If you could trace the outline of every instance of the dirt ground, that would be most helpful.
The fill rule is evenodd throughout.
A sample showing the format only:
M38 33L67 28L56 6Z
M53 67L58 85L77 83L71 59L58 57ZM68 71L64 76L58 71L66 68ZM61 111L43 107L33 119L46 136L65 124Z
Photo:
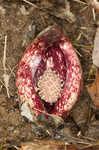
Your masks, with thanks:
M65 33L68 37L74 46L77 50L77 53L80 60L83 71L84 86L83 91L81 98L75 107L67 118L65 122L66 129L70 131L72 135L76 136L80 131L83 136L91 137L91 138L99 140L99 113L93 104L91 100L85 87L92 80L89 80L89 74L92 64L92 51L95 33L99 16L95 12L95 19L92 7L86 3L85 4L71 0L69 5L71 11L68 16L68 10L63 6L67 5L67 1L63 1L51 0L31 0L30 2L34 4L34 6L25 2L21 0L0 0L0 150L5 149L15 149L15 146L20 146L21 143L31 141L36 137L43 138L47 135L41 131L37 130L37 128L34 128L32 123L25 118L20 115L19 103L18 100L19 100L16 89L15 85L15 81L17 66L24 51L29 44L35 38L38 33L47 27L56 23L63 28ZM7 50L6 55L6 72L9 76L9 89L8 94L5 85L3 76L5 72L3 64L3 60L5 43L5 37L7 37L6 50ZM67 14L63 13L67 11Z

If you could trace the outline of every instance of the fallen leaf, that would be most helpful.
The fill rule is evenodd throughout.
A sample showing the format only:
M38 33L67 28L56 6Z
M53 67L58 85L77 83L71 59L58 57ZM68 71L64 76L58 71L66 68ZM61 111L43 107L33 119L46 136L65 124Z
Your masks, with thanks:
M58 150L61 146L62 149L60 150L64 150L64 148L65 144L63 142L59 143L61 142L58 143L57 141L53 140L43 140L41 141L37 140L39 141L28 142L22 143L20 148L16 149L19 150Z
M51 150L50 145L40 145L36 143L28 142L23 144L22 143L21 148L17 149L20 150Z
M98 68L99 66L99 26L97 29L95 38L94 43L94 47L92 56L93 62L93 64L97 66Z
M96 77L95 81L90 85L92 86L87 86L87 88L91 98L92 98L93 101L97 108L98 107L99 109L99 70L97 67L96 70Z
M44 140L42 141L38 141L28 142L22 143L20 148L16 149L19 150L61 150L59 149L63 150L65 149L68 150L78 150L78 149L71 145L68 145L68 146L64 143L63 145L63 142L59 143L57 141L53 140Z
M73 146L67 146L67 150L79 150Z

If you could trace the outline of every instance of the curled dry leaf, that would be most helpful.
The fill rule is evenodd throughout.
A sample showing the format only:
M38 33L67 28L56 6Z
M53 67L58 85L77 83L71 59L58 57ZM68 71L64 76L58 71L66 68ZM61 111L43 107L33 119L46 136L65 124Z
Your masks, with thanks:
M99 109L99 70L97 67L96 72L96 78L93 84L92 85L87 87L89 93L93 101L97 108L98 107Z
M99 66L99 26L97 29L95 38L94 43L93 55L92 56L94 66L95 64L98 68Z

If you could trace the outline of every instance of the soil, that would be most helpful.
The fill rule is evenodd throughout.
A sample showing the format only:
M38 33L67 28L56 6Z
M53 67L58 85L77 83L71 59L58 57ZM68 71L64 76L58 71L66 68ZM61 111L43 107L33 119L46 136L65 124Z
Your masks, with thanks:
M70 0L70 8L72 15L70 13L70 16L64 15L64 11L61 11L62 9L64 10L64 5L68 5L64 1L36 0L29 1L35 5L35 7L21 0L14 1L10 0L0 0L0 149L10 149L15 146L20 146L21 143L31 141L35 139L35 135L40 138L44 138L45 134L36 130L36 134L34 133L33 128L33 123L30 122L25 118L20 115L19 97L18 97L15 85L15 81L17 66L26 47L31 43L38 33L47 27L56 23L63 28L66 35L70 40L76 49L78 56L80 60L83 71L84 89L82 93L81 99L77 104L65 121L66 128L70 129L73 135L77 135L78 132L81 131L82 135L91 137L99 140L99 128L97 127L99 119L99 114L96 108L94 107L92 102L85 87L89 82L89 74L92 64L92 51L95 33L96 32L97 22L99 17L96 13L96 19L94 19L92 8L89 4L83 4L79 2L75 2L74 0ZM3 61L5 42L5 38L7 35L6 52L6 74L8 74L10 78L9 81L9 94L7 94L7 89L5 88L5 84L3 79L5 71L3 65Z

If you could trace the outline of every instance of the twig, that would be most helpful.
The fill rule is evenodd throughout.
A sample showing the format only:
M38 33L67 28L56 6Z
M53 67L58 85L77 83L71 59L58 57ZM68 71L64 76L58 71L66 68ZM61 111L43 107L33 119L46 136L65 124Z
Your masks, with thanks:
M92 8L93 17L94 21L96 21L96 17L95 10L96 9Z
M19 65L15 65L12 69L9 65L8 67L10 71L10 77L13 73L14 78L16 76L14 72L15 68Z
M24 2L36 8L38 8L38 6L32 3L27 0L23 0Z
M1 83L4 87L5 85L1 79L0 80Z
M6 34L5 39L4 51L3 60L3 65L4 73L6 73L6 55L7 43L7 36Z
M76 52L81 58L82 56L78 50L76 49L75 50Z
M88 5L84 7L79 11L81 12L85 11L88 7Z
M83 5L88 4L84 2L79 0L75 0L73 1L77 2L81 4L85 4Z
M7 74L6 69L6 56L7 42L7 36L6 34L5 39L4 51L3 60L3 64L4 72L3 76L4 84L6 88L8 98L10 98L9 89L9 77L11 77Z
M96 0L88 0L90 4L91 4L93 8L95 8L98 13L99 13L99 2Z

